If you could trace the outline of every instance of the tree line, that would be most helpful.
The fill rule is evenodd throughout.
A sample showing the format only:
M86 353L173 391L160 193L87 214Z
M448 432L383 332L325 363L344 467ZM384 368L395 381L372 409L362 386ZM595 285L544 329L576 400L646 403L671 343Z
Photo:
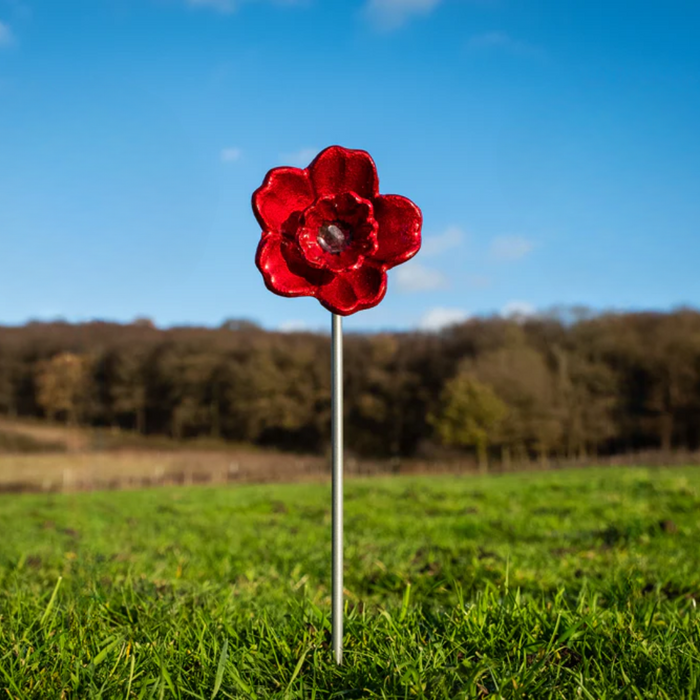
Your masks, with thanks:
M478 318L436 332L345 334L346 436L348 451L359 456L391 457L437 454L446 449L472 451L485 466L489 459L503 460L610 455L648 449L700 449L700 313L690 308L666 313L651 312L594 314L580 310L568 310L528 319ZM127 325L99 322L80 324L33 322L21 327L0 327L0 415L42 418L79 425L112 426L146 435L166 435L179 440L203 436L288 450L323 452L328 446L330 419L330 339L322 334L268 332L247 321L229 321L216 329L189 327L162 330L143 320Z

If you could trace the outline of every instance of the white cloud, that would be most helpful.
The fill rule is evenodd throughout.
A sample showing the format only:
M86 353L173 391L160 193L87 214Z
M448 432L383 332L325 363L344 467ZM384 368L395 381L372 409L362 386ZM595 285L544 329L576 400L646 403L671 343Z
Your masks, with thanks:
M280 154L280 158L283 163L290 165L302 167L307 167L319 152L319 150L315 148L303 148L295 152L284 153Z
M502 236L494 239L491 244L490 253L493 258L500 261L514 261L525 257L533 250L534 246L533 242L521 236Z
M186 0L187 4L193 7L201 7L210 8L225 13L231 13L235 8L235 3L231 0Z
M533 55L542 53L541 49L537 47L511 37L507 32L501 31L490 31L472 36L467 43L468 48L475 50L502 50L522 55L528 54Z
M469 318L469 314L463 310L455 308L436 307L431 309L422 316L419 322L418 327L422 330L432 332L438 331L446 327L464 322Z
M464 237L462 230L458 226L452 225L447 227L443 233L437 235L424 237L421 249L421 255L429 257L439 255L447 251L458 247L462 244Z
M492 279L484 275L469 275L464 278L464 280L469 287L475 289L486 289L492 285Z
M220 155L222 162L229 163L239 161L242 155L242 152L240 148L234 147L223 148Z
M236 10L243 0L184 0L188 6L198 8L208 8L225 14L229 14ZM287 6L302 6L307 4L307 0L272 0L272 4Z
M291 319L281 323L277 329L281 332L289 333L306 331L310 328L307 323L301 320L295 319Z
M440 4L443 0L367 0L364 12L377 27L387 30L396 29L402 25L414 15L427 15Z
M10 46L14 43L14 37L8 25L0 22L0 48Z
M412 292L429 291L444 288L447 284L447 279L441 272L424 266L417 262L411 261L396 270L395 277L399 291L404 292Z
M536 309L531 303L520 300L513 300L506 304L501 311L501 316L505 318L517 319L525 319L536 315Z

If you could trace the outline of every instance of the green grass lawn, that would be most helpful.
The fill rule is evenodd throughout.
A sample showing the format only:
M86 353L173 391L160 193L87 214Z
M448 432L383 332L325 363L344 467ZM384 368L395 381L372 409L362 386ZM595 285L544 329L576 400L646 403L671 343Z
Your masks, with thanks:
M700 468L600 469L487 477L411 477L349 481L346 486L346 663L337 669L329 651L330 489L327 485L249 486L0 498L0 686L10 698L560 698L700 698L700 619L696 607L700 586Z

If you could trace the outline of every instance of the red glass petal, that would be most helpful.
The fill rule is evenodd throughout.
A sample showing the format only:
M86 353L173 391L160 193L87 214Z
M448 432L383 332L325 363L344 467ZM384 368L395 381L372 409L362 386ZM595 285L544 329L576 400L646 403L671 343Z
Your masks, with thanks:
M317 290L316 295L321 304L331 312L345 316L375 306L381 302L386 292L387 280L386 273L380 268L365 264L357 269L337 274L332 281Z
M277 294L290 297L299 296L314 296L319 285L327 284L333 278L329 273L308 266L296 249L294 244L278 235L271 233L264 235L258 246L256 258L256 264L263 275L265 284L269 290Z
M371 257L373 261L380 263L387 268L393 267L406 261L415 255L420 250L421 240L422 212L410 199L397 195L383 195L374 199L374 217L378 223L378 249Z
M368 200L377 196L379 184L375 165L373 160L367 152L360 150L351 150L336 146L331 146L320 153L308 167L317 197L340 194L346 192L353 192Z
M312 203L315 198L312 184L308 172L297 168L285 167L271 169L266 176L261 187L254 192L252 199L254 213L263 230L269 231L280 232L285 222L294 214L302 211Z

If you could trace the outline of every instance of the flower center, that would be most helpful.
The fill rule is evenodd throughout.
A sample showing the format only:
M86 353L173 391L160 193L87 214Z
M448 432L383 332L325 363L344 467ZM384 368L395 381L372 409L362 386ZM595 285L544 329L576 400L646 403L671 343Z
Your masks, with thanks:
M317 240L322 249L326 252L332 254L337 255L344 251L350 245L352 238L351 233L347 230L343 228L337 223L325 223L320 228L317 235Z

